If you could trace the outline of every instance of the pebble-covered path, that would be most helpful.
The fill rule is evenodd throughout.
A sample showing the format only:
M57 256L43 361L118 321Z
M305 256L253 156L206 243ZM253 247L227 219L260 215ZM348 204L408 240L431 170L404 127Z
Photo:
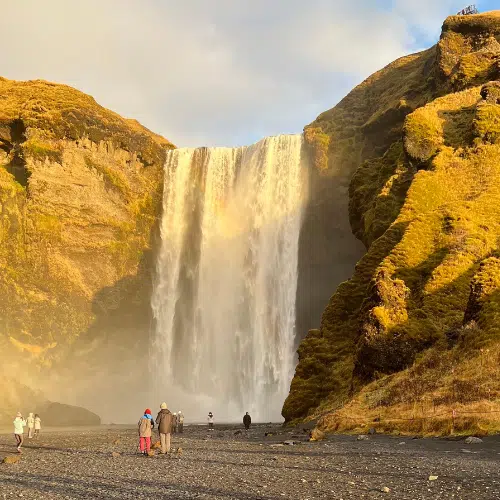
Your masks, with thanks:
M136 429L117 426L90 430L45 431L39 440L27 443L19 462L14 464L0 464L0 498L51 499L234 499L241 500L268 499L350 499L455 499L500 500L500 438L486 438L483 443L468 445L462 441L428 439L392 438L376 435L367 440L357 440L355 436L334 436L323 442L308 442L306 432L286 430L278 426L255 426L247 433L236 426L226 426L209 433L205 426L187 426L183 435L173 435L173 447L183 451L164 456L145 457L137 453ZM5 456L16 455L13 434L0 434L0 462ZM295 445L282 445L285 440L297 441Z

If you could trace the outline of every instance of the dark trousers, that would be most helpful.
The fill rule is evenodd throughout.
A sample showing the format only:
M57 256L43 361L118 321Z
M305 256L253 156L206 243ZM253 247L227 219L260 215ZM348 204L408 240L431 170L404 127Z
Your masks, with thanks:
M22 446L23 442L23 435L21 434L15 434L16 442L18 448L20 448Z

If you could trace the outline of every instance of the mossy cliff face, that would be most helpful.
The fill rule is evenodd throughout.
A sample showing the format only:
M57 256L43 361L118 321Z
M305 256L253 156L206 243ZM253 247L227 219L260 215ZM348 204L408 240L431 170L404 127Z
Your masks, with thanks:
M496 405L500 395L497 355L500 348L498 275L500 156L498 83L488 81L497 77L497 61L500 56L500 18L497 12L474 16L453 16L445 21L440 43L427 51L398 60L362 83L334 109L322 114L308 129L313 148L327 148L315 156L327 169L342 168L353 173L350 184L350 215L353 231L366 244L367 252L357 265L352 279L340 285L324 312L320 329L310 331L299 347L299 363L282 413L287 420L325 415L319 424L328 429L349 430L395 415L411 418L423 401L431 402L436 415L451 408L468 409ZM378 425L387 431L402 425L388 423ZM494 428L490 417L484 417L482 426ZM446 432L444 423L427 432ZM483 366L481 374L471 371L474 364Z
M115 332L108 321L117 311L125 312L127 327L121 331L118 345L127 343L132 331L147 328L149 317L149 291L151 281L149 255L152 233L160 209L165 151L174 145L131 120L127 120L101 107L90 97L69 87L41 81L19 82L0 79L0 343L4 371L11 374L19 359L24 368L33 366L31 374L64 359L78 340L90 341L99 338L108 342ZM132 312L144 312L132 319Z

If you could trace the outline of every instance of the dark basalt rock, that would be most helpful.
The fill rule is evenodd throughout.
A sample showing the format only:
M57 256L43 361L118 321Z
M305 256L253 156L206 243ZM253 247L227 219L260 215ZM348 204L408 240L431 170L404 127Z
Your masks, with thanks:
M81 426L98 426L102 423L100 417L94 413L84 408L55 402L48 402L37 407L36 411L41 417L43 426L58 427Z

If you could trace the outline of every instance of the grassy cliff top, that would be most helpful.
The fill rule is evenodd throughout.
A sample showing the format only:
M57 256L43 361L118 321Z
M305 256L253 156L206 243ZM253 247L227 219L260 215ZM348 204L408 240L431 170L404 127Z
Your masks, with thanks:
M442 29L443 33L450 31L465 33L484 33L490 31L496 31L500 30L500 10L496 10L477 14L464 16L465 15L458 15L450 16L444 21Z
M74 140L87 138L95 142L108 141L128 151L139 153L145 164L152 164L161 159L164 148L170 149L175 146L166 139L142 126L135 120L127 119L99 105L92 97L69 86L38 80L21 82L0 78L0 129L20 120L26 129L35 128L44 130L48 137L54 139L68 138Z

